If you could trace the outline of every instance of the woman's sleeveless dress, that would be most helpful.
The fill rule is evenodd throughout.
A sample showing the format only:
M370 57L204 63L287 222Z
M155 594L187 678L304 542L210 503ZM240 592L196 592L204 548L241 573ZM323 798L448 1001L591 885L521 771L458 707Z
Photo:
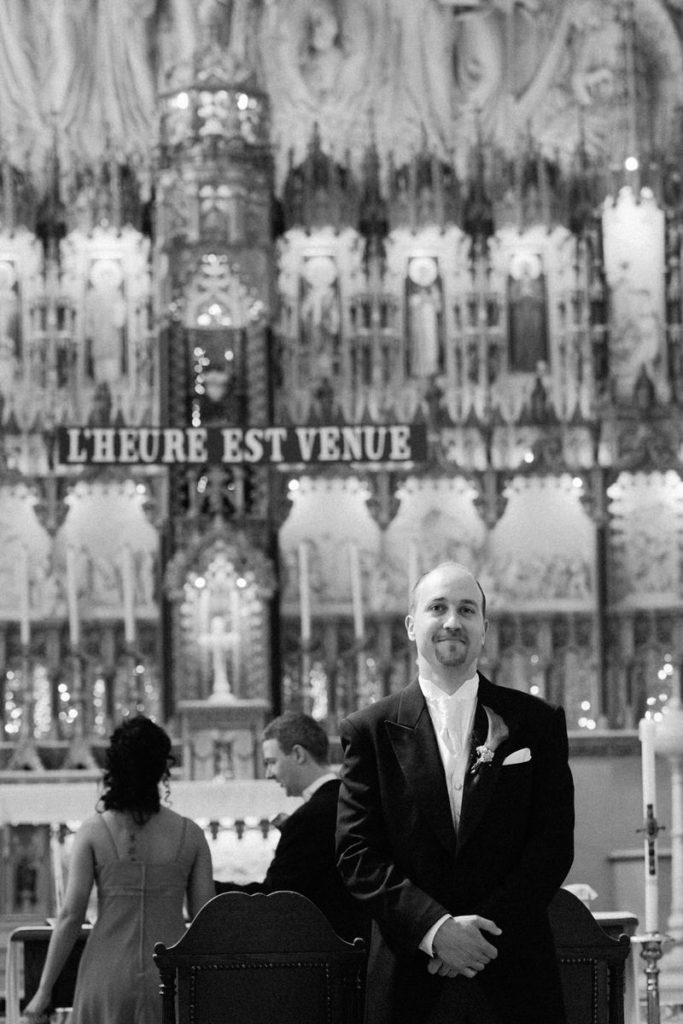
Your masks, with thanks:
M105 820L100 819L111 841L113 859L94 866L98 897L98 915L80 961L70 1024L156 1024L162 1018L158 971L152 957L154 946L159 940L170 946L181 938L185 930L183 903L194 855L187 840L187 819L184 824L175 861L166 863L149 863L118 858L112 835Z

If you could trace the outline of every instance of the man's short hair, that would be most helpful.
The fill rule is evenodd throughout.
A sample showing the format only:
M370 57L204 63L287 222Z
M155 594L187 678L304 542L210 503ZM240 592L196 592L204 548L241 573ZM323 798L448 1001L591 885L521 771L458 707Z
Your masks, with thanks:
M319 723L309 715L299 712L286 712L271 721L264 730L262 739L276 739L283 753L290 754L295 744L299 745L308 751L315 761L320 764L328 763L329 743L327 735Z
M413 615L416 607L416 594L420 584L427 576L437 569L447 565L457 566L472 575L471 571L465 566L460 563L453 561L445 561L422 573L415 582L412 587L410 592L409 609L409 614ZM476 584L480 592L482 601L482 615L485 620L486 617L486 597L482 587L478 579L473 576Z

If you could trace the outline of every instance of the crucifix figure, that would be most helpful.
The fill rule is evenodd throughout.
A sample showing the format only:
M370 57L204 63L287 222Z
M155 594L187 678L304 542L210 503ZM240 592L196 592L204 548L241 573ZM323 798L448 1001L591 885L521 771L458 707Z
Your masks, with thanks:
M210 699L214 701L231 701L235 699L231 691L226 664L226 655L233 647L237 639L236 634L226 630L225 619L220 615L215 615L211 618L210 631L199 636L198 641L201 646L209 650L212 656L213 682L213 689Z

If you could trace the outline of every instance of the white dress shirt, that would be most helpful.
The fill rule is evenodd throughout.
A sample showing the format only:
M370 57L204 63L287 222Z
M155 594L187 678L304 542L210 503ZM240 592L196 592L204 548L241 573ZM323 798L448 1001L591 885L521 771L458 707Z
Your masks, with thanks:
M463 787L469 759L470 741L478 689L478 675L464 682L454 694L448 695L428 679L419 678L419 684L425 698L434 729L445 774L453 821L457 831L462 803Z
M469 758L471 735L478 691L478 675L464 682L454 694L448 695L429 680L419 677L419 685L424 696L434 729L445 774L451 811L456 831L459 823L464 782ZM433 939L440 926L451 915L444 915L429 930L420 942L420 949L433 956Z

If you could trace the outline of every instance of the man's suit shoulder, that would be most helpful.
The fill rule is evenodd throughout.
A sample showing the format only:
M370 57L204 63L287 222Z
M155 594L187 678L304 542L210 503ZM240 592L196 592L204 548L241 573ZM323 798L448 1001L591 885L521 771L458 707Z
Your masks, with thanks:
M489 695L494 695L496 703L501 703L511 711L525 717L542 720L555 714L559 707L539 697L525 692L494 684L480 673L479 699L485 704ZM415 681L404 688L350 714L344 721L356 729L366 728L388 719L393 720L397 715L403 698L411 689L419 685Z
M290 814L280 832L286 832L289 826L303 825L309 820L325 814L330 808L336 817L336 807L340 784L340 780L336 779L327 782L316 790L308 800L304 802Z
M495 694L496 703L500 702L514 711L526 717L543 719L552 716L560 709L560 705L555 705L540 697L526 692L494 684L483 677L479 693L479 699L486 705L487 692Z
M401 696L404 691L397 691L365 707L352 712L344 721L357 729L390 718L394 718L400 705Z

